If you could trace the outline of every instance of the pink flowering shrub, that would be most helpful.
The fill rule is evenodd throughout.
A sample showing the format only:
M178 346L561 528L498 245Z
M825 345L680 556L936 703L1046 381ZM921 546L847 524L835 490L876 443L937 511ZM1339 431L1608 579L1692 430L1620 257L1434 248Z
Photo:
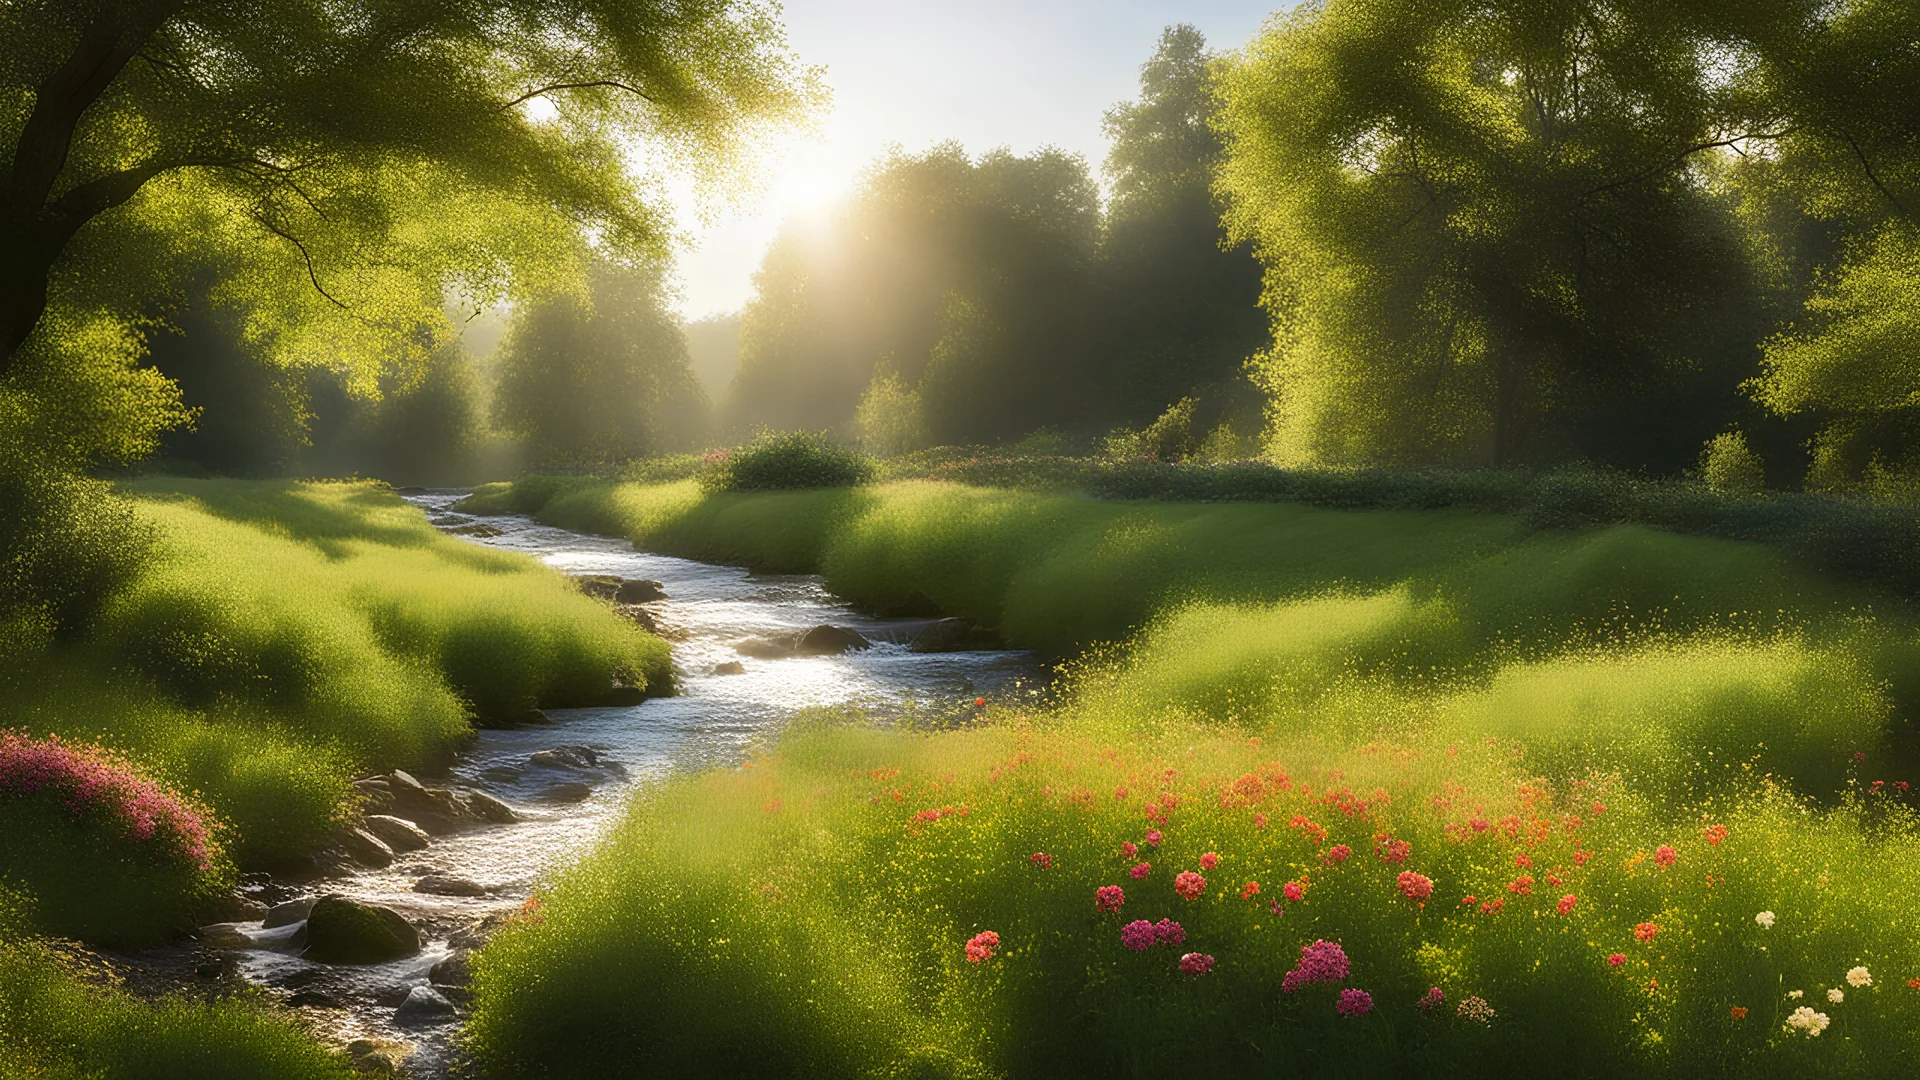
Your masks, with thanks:
M966 960L971 963L980 963L992 958L1001 940L997 932L989 930L980 932L969 939L965 945Z
M1336 1005L1336 1010L1340 1015L1348 1017L1357 1017L1365 1015L1372 1010L1373 1004L1371 995L1363 990L1348 988L1340 992Z
M1147 920L1139 919L1128 923L1121 928L1121 942L1125 948L1135 951L1144 951L1158 942L1153 924Z
M1124 892L1120 886L1115 885L1101 886L1096 891L1096 909L1103 912L1117 912L1124 905L1125 899Z
M16 731L0 731L0 833L13 841L0 845L0 877L21 881L35 896L39 922L54 932L112 943L148 941L186 922L192 909L224 880L226 871L206 813L104 749L50 738L38 740Z
M1191 952L1183 955L1180 960L1179 967L1181 973L1190 976L1199 976L1209 973L1213 968L1215 961L1214 956Z

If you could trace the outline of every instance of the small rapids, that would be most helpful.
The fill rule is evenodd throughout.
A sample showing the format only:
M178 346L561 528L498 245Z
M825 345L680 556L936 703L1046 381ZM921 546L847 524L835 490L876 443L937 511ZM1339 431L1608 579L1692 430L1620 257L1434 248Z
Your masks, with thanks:
M408 496L438 525L484 546L527 553L570 575L601 574L660 581L667 597L644 606L673 646L679 693L630 706L550 711L551 725L480 731L444 776L419 778L429 786L482 792L510 804L522 819L512 824L470 826L439 837L381 870L356 870L297 885L254 878L246 888L266 904L331 893L396 910L418 929L425 948L416 956L379 965L325 965L300 958L296 937L303 922L264 929L260 920L223 924L203 931L195 962L218 964L301 1012L321 1033L358 1056L396 1062L412 1077L442 1077L457 1065L460 1013L446 1014L445 1000L464 1005L458 986L434 991L444 998L417 1009L436 967L482 938L475 928L521 907L542 875L583 853L620 810L632 789L675 770L736 763L755 737L809 706L860 705L883 717L908 708L954 709L976 697L1031 692L1046 675L1030 654L1012 651L913 652L905 643L928 622L864 617L830 594L815 576L773 575L634 551L628 543L538 524L524 517L465 515L450 509L466 492L436 491ZM825 625L857 629L875 647L836 655L756 658L750 643ZM438 895L415 890L429 876L474 884L479 895ZM737 663L745 672L717 675L716 668Z

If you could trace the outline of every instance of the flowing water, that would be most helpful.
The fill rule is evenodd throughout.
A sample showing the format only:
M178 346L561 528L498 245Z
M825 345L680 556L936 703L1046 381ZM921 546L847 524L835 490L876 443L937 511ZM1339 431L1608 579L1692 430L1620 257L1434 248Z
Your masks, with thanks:
M485 791L516 807L523 821L451 834L381 870L359 872L302 887L301 894L335 893L392 907L418 926L428 943L421 955L393 963L355 967L321 965L302 960L290 939L299 924L263 931L259 922L230 924L221 953L248 981L268 988L342 1044L361 1038L412 1045L406 1069L415 1076L442 1076L453 1059L457 1018L425 1023L396 1021L396 1007L451 950L449 939L487 915L519 908L541 875L583 853L619 810L632 789L675 770L735 763L756 737L805 707L858 704L883 717L909 708L962 709L976 697L1035 692L1044 672L1027 652L985 651L915 654L904 643L924 621L865 618L828 592L818 577L766 574L634 551L628 543L542 525L522 517L461 515L449 510L465 492L433 492L409 497L443 528L482 524L499 534L471 540L484 546L527 553L564 572L661 581L668 598L645 606L672 640L679 693L632 706L551 711L552 725L481 731L445 776L426 783ZM740 655L738 643L822 624L855 628L877 643L873 648L831 656L756 659ZM561 746L588 746L606 763L597 769L550 767L529 762L535 753ZM486 887L484 897L434 896L413 891L428 873L459 877ZM735 660L745 667L743 674L714 674L715 667ZM584 782L592 794L575 802Z

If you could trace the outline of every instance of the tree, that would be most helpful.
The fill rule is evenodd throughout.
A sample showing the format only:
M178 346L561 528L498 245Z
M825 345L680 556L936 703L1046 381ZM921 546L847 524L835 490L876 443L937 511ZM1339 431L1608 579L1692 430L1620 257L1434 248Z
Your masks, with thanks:
M502 432L526 440L541 463L575 465L619 461L672 449L686 449L705 432L708 402L688 361L687 343L678 318L668 310L664 271L658 263L634 267L605 264L594 269L586 292L561 294L533 303L517 316L503 346L493 417Z
M89 351L79 339L108 325L135 339L156 307L175 303L185 268L219 267L213 301L245 313L247 339L276 361L322 363L353 370L364 384L394 355L424 357L448 334L440 304L452 292L483 302L547 290L581 272L584 233L621 258L657 254L666 234L662 209L630 171L626 150L639 139L710 181L731 176L757 129L801 117L821 99L818 78L789 59L772 9L750 0L645 5L606 0L15 0L0 9L0 378L32 386L58 380ZM148 386L150 406L166 413L165 390Z
M1211 186L1224 146L1209 122L1214 110L1212 56L1200 31L1183 23L1166 29L1152 58L1142 67L1139 99L1114 106L1106 115L1104 127L1113 143L1103 169L1112 189L1101 261L1110 344L1103 350L1116 361L1109 375L1115 420L1143 424L1176 400L1196 392L1230 407L1253 392L1243 375L1244 361L1267 345L1266 322L1258 306L1263 272L1247 244L1227 247Z
M756 276L756 294L741 317L741 364L728 407L734 427L770 426L814 430L846 427L882 364L921 397L928 436L939 442L1010 439L1083 410L1095 351L1085 330L1091 269L1099 238L1098 194L1082 159L1052 149L1021 157L1000 149L975 159L950 143L920 155L894 154L871 168L856 195L821 228L793 225L775 242Z
M1730 4L1632 0L1591 3L1488 0L1328 0L1273 23L1220 78L1221 128L1229 145L1220 183L1233 238L1254 244L1269 273L1265 297L1277 343L1259 364L1273 419L1272 448L1283 460L1345 462L1444 461L1501 465L1582 457L1623 465L1677 470L1742 407L1733 387L1753 370L1754 344L1764 334L1741 234L1713 179L1725 150L1783 134L1720 69L1737 52L1707 17Z

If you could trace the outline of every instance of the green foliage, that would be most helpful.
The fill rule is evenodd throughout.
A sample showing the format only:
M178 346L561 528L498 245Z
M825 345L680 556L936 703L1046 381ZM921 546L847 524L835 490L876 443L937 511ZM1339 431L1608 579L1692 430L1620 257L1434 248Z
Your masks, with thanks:
M752 0L644 9L605 0L509 3L482 19L459 7L377 4L347 12L328 2L182 4L33 0L0 10L0 166L10 176L0 241L0 376L34 397L49 426L93 456L136 456L183 416L163 377L136 367L143 329L196 289L216 311L240 315L247 342L272 361L354 372L363 391L390 362L415 363L451 335L442 305L450 294L485 302L541 296L582 277L590 230L598 249L627 259L661 254L671 226L627 163L636 144L710 193L731 190L743 157L769 129L802 119L825 99L817 74L793 60L773 12Z
M1749 495L1757 493L1764 488L1765 472L1761 461L1748 445L1743 433L1735 431L1720 434L1707 442L1700 461L1700 473L1707 486L1716 493L1730 495Z
M68 639L83 635L111 596L126 586L151 547L151 529L136 519L128 506L112 498L105 484L76 476L31 443L0 402L0 505L8 509L0 518L0 621L26 618Z
M1194 418L1198 402L1189 396L1168 407L1154 422L1141 432L1140 443L1146 454L1156 461L1169 462L1183 461L1193 456L1201 442L1194 430Z
M853 426L863 450L878 456L890 457L920 449L926 442L927 430L920 392L906 386L897 373L882 369L876 372L854 413Z
M853 487L870 481L873 475L872 463L858 452L838 444L825 433L790 432L778 433L767 432L741 448L712 456L700 479L703 490L714 492Z
M149 1001L102 982L98 972L89 971L43 944L0 934L0 1080L347 1080L356 1075L339 1056L326 1049L290 1020L269 1010L266 1003L255 996L200 1001L177 995Z
M501 373L493 407L499 428L530 443L537 459L544 464L593 464L637 458L659 450L686 449L704 432L707 401L688 363L687 340L676 318L668 310L664 266L657 263L631 269L604 263L596 268L586 295L563 294L538 301L518 316L502 348Z
M1675 472L1738 407L1733 386L1750 372L1751 345L1764 333L1731 215L1695 171L1694 155L1714 148L1746 100L1710 69L1720 38L1674 5L1636 0L1599 7L1505 3L1328 2L1272 22L1219 78L1220 126L1229 147L1220 180L1232 237L1254 245L1269 270L1264 302L1273 319L1275 346L1256 373L1269 398L1272 453L1284 463L1365 464L1456 462L1500 465L1580 457Z

